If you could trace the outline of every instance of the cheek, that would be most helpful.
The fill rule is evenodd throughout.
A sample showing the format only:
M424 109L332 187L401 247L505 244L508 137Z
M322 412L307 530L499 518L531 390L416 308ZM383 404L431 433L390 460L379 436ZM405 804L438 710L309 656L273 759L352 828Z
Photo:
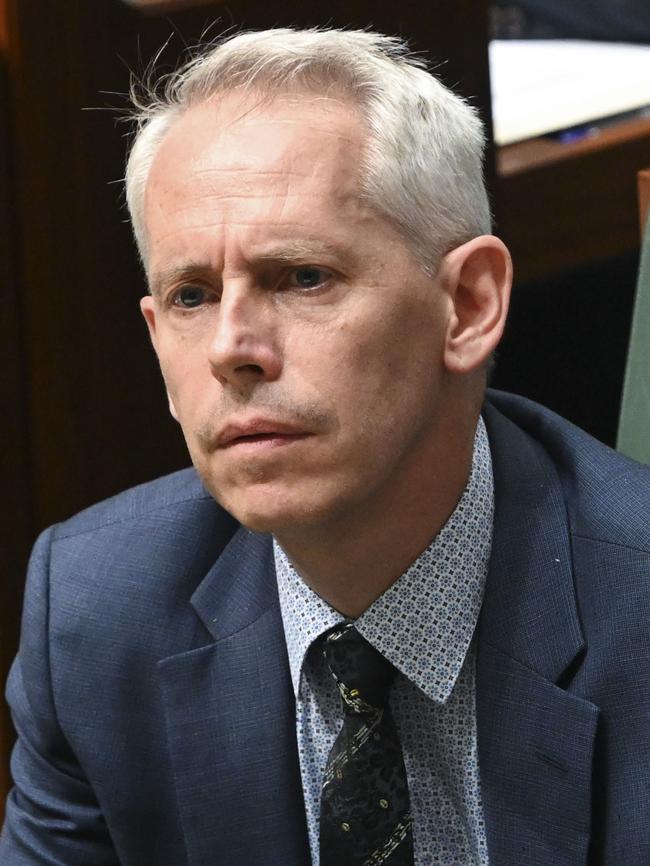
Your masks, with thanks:
M181 340L172 344L162 345L159 350L159 363L166 388L181 416L181 422L184 415L192 411L197 396L201 391L204 385L203 367L208 370L207 364L203 363L191 341Z
M395 393L420 392L431 387L442 364L442 335L440 318L429 303L410 301L406 303L385 304L385 311L370 318L354 320L340 329L340 343L332 353L334 374L344 387L346 379L354 378L361 399L381 403L394 398Z

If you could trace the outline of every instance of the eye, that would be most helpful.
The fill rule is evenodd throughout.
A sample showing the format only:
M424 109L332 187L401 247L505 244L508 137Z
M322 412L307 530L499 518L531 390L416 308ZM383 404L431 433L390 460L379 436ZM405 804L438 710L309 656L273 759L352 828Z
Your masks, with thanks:
M205 290L198 286L188 285L182 287L175 292L173 296L172 302L174 306L186 309L192 309L200 306L205 303L207 294Z
M291 271L288 277L288 282L291 287L302 289L311 289L316 288L322 285L330 279L331 275L329 271L319 267L313 266L302 266Z

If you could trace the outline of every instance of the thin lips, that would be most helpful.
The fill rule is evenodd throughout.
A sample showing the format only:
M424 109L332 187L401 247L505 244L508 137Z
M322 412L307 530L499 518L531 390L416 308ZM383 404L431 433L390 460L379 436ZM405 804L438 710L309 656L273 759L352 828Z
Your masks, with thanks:
M306 435L306 431L297 428L285 423L262 419L257 419L249 422L237 424L230 424L222 429L217 438L217 443L218 447L224 447L244 437L260 435Z

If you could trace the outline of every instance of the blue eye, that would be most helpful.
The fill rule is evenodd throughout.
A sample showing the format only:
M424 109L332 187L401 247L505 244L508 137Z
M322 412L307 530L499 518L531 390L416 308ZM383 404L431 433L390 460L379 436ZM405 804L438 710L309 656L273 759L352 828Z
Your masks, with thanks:
M205 300L205 290L199 287L190 285L183 287L176 292L174 299L174 304L182 308L191 309L200 306Z
M293 286L304 289L315 288L326 282L329 277L329 272L314 266L306 266L295 269L292 273L290 280Z

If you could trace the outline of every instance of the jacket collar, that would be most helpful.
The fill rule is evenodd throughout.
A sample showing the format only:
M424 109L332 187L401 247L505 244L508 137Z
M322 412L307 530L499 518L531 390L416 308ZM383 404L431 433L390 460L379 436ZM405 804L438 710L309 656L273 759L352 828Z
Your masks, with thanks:
M240 527L192 596L191 603L206 627L215 640L220 640L236 633L252 624L271 608L279 606L271 536L251 532L244 528Z

